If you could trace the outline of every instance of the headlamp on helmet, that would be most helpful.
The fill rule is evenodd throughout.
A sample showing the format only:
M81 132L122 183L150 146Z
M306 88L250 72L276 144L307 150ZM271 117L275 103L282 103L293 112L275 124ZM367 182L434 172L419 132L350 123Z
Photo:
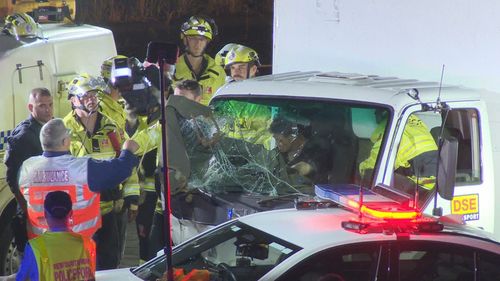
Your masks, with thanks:
M93 91L102 91L107 86L103 79L93 77L86 73L76 77L69 83L68 98L69 100L72 96L76 96L80 99L84 98L87 93Z
M186 36L205 36L208 40L212 40L218 33L216 24L212 19L204 17L198 16L191 16L188 21L182 24L181 29L181 40Z
M235 43L228 43L230 44L226 44L216 55L214 59L216 64L217 64L223 67L224 69L225 63L225 58L229 52L230 51L234 48L236 48L241 45L239 45Z

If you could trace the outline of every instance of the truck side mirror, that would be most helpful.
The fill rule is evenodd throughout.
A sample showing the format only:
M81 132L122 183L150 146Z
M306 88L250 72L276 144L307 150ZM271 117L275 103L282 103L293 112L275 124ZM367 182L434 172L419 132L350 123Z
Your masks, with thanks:
M437 176L437 190L439 194L443 199L450 200L453 198L454 193L455 181L456 169L457 165L458 147L458 140L454 137L445 134L441 139L439 147L438 171Z

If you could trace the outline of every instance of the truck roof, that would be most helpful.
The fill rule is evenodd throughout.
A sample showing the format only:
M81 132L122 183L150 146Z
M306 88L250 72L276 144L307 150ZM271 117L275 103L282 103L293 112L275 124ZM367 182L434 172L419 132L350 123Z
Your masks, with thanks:
M420 81L416 79L408 79L351 73L329 72L301 72L297 71L258 77L235 83L229 83L217 92L216 97L220 97L228 95L239 95L244 96L253 95L279 96L335 99L393 105L394 106L417 102L407 95L405 90L412 89L417 89L422 102L433 102L437 99L440 87L438 82ZM445 101L450 100L459 101L476 100L488 91L449 85L442 85L440 100Z
M2 33L0 35L0 58L9 52L19 48L42 43L46 41L64 41L78 39L76 38L93 37L103 35L109 36L112 32L107 29L95 26L85 24L81 25L58 23L53 23L49 24L45 24L41 25L44 39L36 38L25 38L21 37L18 41L14 36Z

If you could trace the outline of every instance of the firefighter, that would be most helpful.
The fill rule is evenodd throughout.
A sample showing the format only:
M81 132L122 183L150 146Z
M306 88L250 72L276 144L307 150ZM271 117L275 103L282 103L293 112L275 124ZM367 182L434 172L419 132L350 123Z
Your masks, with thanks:
M260 67L260 63L258 55L256 51L251 48L241 45L237 45L230 49L224 59L224 67L229 71L231 78L235 81L239 81L255 77L258 73L258 67Z
M215 63L214 59L205 53L206 48L208 44L217 34L217 27L212 19L205 18L200 16L191 16L188 21L182 24L180 36L185 48L185 53L179 57L178 61L175 66L175 72L173 78L173 83L175 84L183 80L195 80L202 86L202 96L201 103L207 106L211 97L221 86L225 84L225 73L223 68L219 65Z
M50 229L38 237L30 240L25 250L25 254L21 263L20 268L16 276L16 280L95 280L95 243L91 238L71 231L70 222L73 213L72 209L73 205L69 194L63 191L52 191L47 194L44 201L44 212L45 218Z
M74 156L83 156L87 155L99 159L111 159L119 156L119 149L125 138L125 133L119 126L100 111L97 95L105 86L102 81L86 74L82 74L74 79L70 84L68 93L73 109L63 120L70 131L72 140L70 151ZM103 224L95 236L97 247L97 269L111 269L118 267L122 254L122 247L123 243L118 220L124 207L128 209L129 221L134 220L137 213L140 188L136 171L127 181L101 194L101 200L100 204Z
M147 109L144 115L138 115L137 108L132 104L123 99L120 88L112 84L111 73L114 60L121 59L133 60L137 66L138 60L135 58L131 58L121 55L108 58L104 61L101 67L101 76L107 84L107 88L99 97L101 104L102 112L116 122L125 132L128 139L157 122L160 116L159 105L152 106L148 104ZM139 241L139 248L140 264L149 259L148 251L148 238L151 227L155 205L158 198L155 187L156 149L155 149L144 154L141 160L141 164L138 170L138 174L140 182L140 197L137 215L135 220L137 233ZM126 221L126 209L123 209L119 222L121 241L125 241ZM120 247L122 254L124 249L124 243ZM151 92L156 89L150 87ZM141 94L132 92L132 94ZM145 150L150 150L146 147Z
M224 70L225 68L225 58L229 51L233 49L235 47L239 46L238 44L234 43L228 43L220 50L219 51L214 58L216 64L220 65ZM226 70L226 77L225 79L226 83L229 82L233 81L232 77L229 75L228 74Z
M417 183L422 191L431 191L435 185L435 178L437 163L437 146L425 123L415 115L413 113L408 119L399 146L394 167L395 175L395 187L401 189L407 193L412 194ZM361 163L359 167L361 176L364 182L371 177L376 162L383 136L388 120L388 112L383 110L375 110L376 120L379 124L370 138L373 144L369 157Z
M7 182L18 203L18 207L17 214L12 223L17 250L22 254L27 241L26 224L26 217L27 211L26 202L20 191L18 184L18 175L20 167L25 160L33 156L39 155L43 152L39 137L42 126L44 124L53 118L53 98L49 90L45 88L35 88L29 93L28 109L31 115L27 119L18 124L7 139L8 146L5 157L5 164L7 168L6 176Z
M12 15L8 15L5 19L5 23L2 31L13 36L14 36L18 39L21 37L26 38L30 38L37 37L39 33L39 26L32 17L25 13L15 13Z

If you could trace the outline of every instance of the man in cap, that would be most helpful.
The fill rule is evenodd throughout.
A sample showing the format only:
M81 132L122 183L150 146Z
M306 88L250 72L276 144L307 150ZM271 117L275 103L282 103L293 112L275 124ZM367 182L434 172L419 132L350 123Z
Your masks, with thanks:
M83 235L73 232L70 226L70 221L73 214L73 206L71 198L69 194L63 191L54 191L47 194L44 201L44 214L49 230L36 238L30 240L25 249L25 254L15 280L95 280L95 244L92 239Z

